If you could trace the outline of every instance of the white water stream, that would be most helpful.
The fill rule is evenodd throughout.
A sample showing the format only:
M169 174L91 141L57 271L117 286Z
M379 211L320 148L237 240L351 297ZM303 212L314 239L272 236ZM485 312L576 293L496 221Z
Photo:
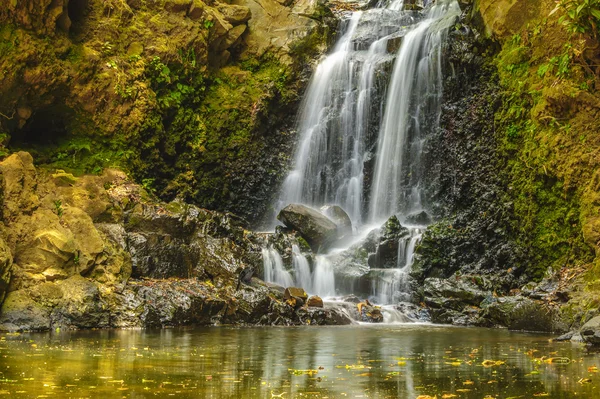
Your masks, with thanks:
M294 167L285 181L277 209L294 202L317 208L326 204L339 204L349 215L359 235L365 237L373 225L380 225L394 214L404 221L404 216L428 209L423 199L423 147L428 133L438 125L442 92L442 49L448 30L461 12L456 0L438 0L432 5L426 0L422 11L404 10L404 1L395 1L384 7L355 12L343 23L343 33L331 52L317 67L307 91L298 118L299 141ZM264 250L265 280L277 283L290 280L311 293L326 297L354 292L339 292L333 258L347 247L314 256L312 266L296 245L292 249L293 276L286 272L271 248ZM409 289L408 276L413 262L414 252L425 226L415 226L398 243L398 262L395 268L371 269L367 271L370 281L370 298L377 303L391 304L406 300Z

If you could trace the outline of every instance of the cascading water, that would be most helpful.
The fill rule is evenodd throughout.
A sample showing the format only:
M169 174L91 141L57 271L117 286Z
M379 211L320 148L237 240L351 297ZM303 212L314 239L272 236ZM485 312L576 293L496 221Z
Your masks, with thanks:
M293 267L295 274L295 280L298 285L311 293L313 288L312 275L309 262L307 258L303 255L298 246L294 244L292 247Z
M371 299L376 303L386 304L395 303L409 300L409 273L413 264L415 248L422 236L421 228L409 228L410 235L399 240L397 258L397 267L390 269L371 269L371 273L375 274L371 280Z
M294 280L289 272L285 269L281 255L272 247L264 248L262 250L264 273L264 280L268 282L272 282L286 287L294 285Z
M368 227L365 223L380 224L394 214L404 221L406 215L428 209L422 194L424 187L422 153L427 134L439 124L442 80L441 62L442 46L448 31L461 11L456 0L439 0L434 4L424 0L423 11L405 10L403 1L392 2L387 7L355 12L345 21L342 35L331 52L317 67L305 96L299 117L298 129L300 137L294 168L285 181L277 208L293 203L302 203L317 208L326 204L337 204L347 211L359 234ZM378 303L394 303L405 299L408 288L408 274L412 265L415 248L421 236L421 226L415 226L398 243L398 261L395 268L371 269L367 271L371 284L371 298ZM321 296L336 295L336 278L331 254L315 255L313 272L297 247L292 249L296 283Z

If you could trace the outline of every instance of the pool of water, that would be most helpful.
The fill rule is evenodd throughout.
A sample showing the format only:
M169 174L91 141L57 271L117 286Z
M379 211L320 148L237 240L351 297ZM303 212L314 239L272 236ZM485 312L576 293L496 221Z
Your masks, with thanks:
M102 397L152 398L156 397L209 398L416 398L422 395L441 398L600 398L600 377L595 366L600 367L600 357L579 344L550 342L548 336L486 329L444 327L427 325L365 326L341 327L255 328L231 328L223 327L188 329L57 332L45 334L5 334L0 337L0 396L20 398L39 397L75 398Z

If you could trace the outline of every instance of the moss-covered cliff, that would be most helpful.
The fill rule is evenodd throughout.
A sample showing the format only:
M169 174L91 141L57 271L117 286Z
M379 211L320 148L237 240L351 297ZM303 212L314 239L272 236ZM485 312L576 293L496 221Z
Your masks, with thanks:
M80 173L99 173L106 166L117 166L130 172L135 179L166 200L179 197L211 209L230 210L253 221L258 220L270 201L274 184L280 179L287 164L292 141L293 115L304 80L305 63L325 44L329 35L327 14L320 6L301 1L291 3L272 0L250 0L231 3L195 0L127 1L72 0L25 2L4 0L0 12L0 134L3 154L20 148L32 152L37 163Z
M553 315L546 325L559 330L579 325L598 312L597 272L599 263L600 240L598 224L600 213L598 177L600 133L598 83L597 37L594 30L574 29L568 10L553 1L494 1L480 0L466 6L469 12L453 34L447 54L447 74L441 131L430 142L432 163L444 158L444 164L432 169L430 197L438 204L437 215L442 221L429 228L419 251L419 267L415 274L420 279L466 275L483 289L492 289L499 295L522 295L534 298L543 297L550 307L546 312ZM524 283L542 280L543 295ZM465 314L456 312L445 320L461 319Z

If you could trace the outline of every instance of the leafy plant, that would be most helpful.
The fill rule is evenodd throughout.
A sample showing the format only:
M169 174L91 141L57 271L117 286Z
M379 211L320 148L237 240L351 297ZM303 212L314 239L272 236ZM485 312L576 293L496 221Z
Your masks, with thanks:
M558 0L555 9L549 14L552 15L559 11L563 10L563 15L559 18L559 22L565 25L571 33L590 34L593 38L598 38L598 26L600 22L600 0Z
M62 202L60 199L54 201L55 210L56 214L60 217L62 217L63 213Z

